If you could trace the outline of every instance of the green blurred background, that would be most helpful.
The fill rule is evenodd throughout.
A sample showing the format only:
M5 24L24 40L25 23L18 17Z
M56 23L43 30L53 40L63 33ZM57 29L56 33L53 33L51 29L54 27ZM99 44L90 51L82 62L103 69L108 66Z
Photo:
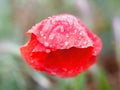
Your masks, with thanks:
M0 0L0 90L120 90L120 0ZM61 14L62 13L67 13L72 14L81 19L81 21L99 36L100 36L103 42L103 48L97 59L97 63L90 68L86 71L78 76L73 78L63 79L56 77L51 76L38 72L37 72L30 67L23 60L20 55L19 50L20 45L22 45L27 41L29 37L25 36L25 32L29 29L36 23L40 22L41 20L46 18L49 16L57 14Z

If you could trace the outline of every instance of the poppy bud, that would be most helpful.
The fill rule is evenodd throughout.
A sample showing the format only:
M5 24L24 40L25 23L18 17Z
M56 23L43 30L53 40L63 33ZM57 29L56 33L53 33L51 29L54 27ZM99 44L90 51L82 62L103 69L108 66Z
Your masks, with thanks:
M73 77L84 71L90 67L91 65L95 63L96 59L96 57L100 51L102 47L102 43L99 37L97 36L93 33L78 19L75 16L67 14L62 14L60 15L53 16L51 17L46 18L48 19L43 20L39 23L32 27L27 33L27 34L31 34L31 38L30 39L25 45L20 48L20 51L22 56L26 61L29 65L38 71L41 71L54 76L58 76L63 78L72 77Z

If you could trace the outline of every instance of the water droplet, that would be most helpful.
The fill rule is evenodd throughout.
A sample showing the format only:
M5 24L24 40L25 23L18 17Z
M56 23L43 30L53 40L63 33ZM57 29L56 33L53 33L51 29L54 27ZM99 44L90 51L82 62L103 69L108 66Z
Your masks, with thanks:
M62 25L60 28L61 32L64 32L64 29Z
M52 47L52 45L48 45L51 47Z
M95 50L94 52L95 56L97 53Z
M56 75L56 72L51 72L52 75Z
M77 33L77 30L75 28L74 33Z
M87 47L83 45L80 47L85 48Z
M66 35L67 39L69 36L67 33Z
M41 32L40 31L40 36L44 36L45 35Z
M50 53L50 49L46 49L46 53Z
M67 71L67 69L65 68L61 68L64 70L62 71Z
M50 45L48 44L50 43L46 42L43 44L47 47Z
M32 63L34 63L34 60L29 61Z
M65 47L66 46L70 43L66 41L65 43Z
M83 67L80 67L80 71L84 70L83 69Z
M79 30L84 30L86 28L82 27L79 27Z
M45 39L46 39L46 36L42 37Z
M73 70L71 70L68 72L69 74L73 73Z
M50 41L51 40L53 39L55 35L54 34L50 34L49 37Z
M82 35L82 32L78 33L81 35Z
M85 41L82 43L85 45L88 43Z

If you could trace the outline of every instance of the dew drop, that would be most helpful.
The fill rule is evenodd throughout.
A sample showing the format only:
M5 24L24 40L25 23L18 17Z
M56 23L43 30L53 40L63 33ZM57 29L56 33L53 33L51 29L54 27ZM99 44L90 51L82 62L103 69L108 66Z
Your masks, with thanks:
M78 33L81 35L82 35L82 32Z
M64 29L62 25L60 28L61 32L64 32Z
M72 74L73 72L73 70L71 70L67 73Z
M85 41L82 43L85 45L88 43Z
M67 39L69 36L67 33L66 35Z
M77 33L77 30L75 28L74 33Z
M65 47L66 46L70 43L66 41L65 43Z
M65 68L61 68L64 70L62 71L67 71L67 69Z
M95 56L97 53L95 50L94 52Z
M84 30L86 28L82 27L79 27L79 30Z
M45 35L41 32L40 31L40 36L44 36Z
M34 63L34 60L29 61L32 63Z
M46 49L46 53L50 53L50 49Z
M49 43L48 42L44 42L44 44L47 48L49 45Z
M52 47L52 45L49 46Z
M56 72L51 72L52 75L56 75Z
M42 37L45 39L46 39L46 36Z
M54 34L50 34L49 37L50 41L51 40L54 38Z
M83 45L80 47L85 48L87 47Z

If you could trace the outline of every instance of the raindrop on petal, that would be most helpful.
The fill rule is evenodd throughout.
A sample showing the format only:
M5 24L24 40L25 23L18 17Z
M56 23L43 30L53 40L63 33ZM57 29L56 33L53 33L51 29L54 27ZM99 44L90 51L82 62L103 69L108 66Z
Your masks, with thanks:
M82 35L84 33L80 32L79 34Z
M40 36L44 36L45 35L41 32L40 31Z
M34 60L29 61L32 63L34 63Z
M51 72L52 75L56 75L56 72Z
M64 33L64 29L63 26L60 27L62 33L63 31Z
M50 41L51 40L53 39L55 35L54 34L50 34L49 37Z
M52 47L52 45L48 45L51 47Z
M48 42L44 42L44 44L47 48L49 45L49 43Z
M82 43L85 45L88 43L85 41Z
M50 49L46 49L46 53L50 53Z
M67 33L66 35L67 39L69 36Z
M66 46L70 43L66 41L65 43L65 47Z
M46 39L46 36L42 37L45 39Z
M64 70L62 71L67 71L67 69L65 68L61 68Z

